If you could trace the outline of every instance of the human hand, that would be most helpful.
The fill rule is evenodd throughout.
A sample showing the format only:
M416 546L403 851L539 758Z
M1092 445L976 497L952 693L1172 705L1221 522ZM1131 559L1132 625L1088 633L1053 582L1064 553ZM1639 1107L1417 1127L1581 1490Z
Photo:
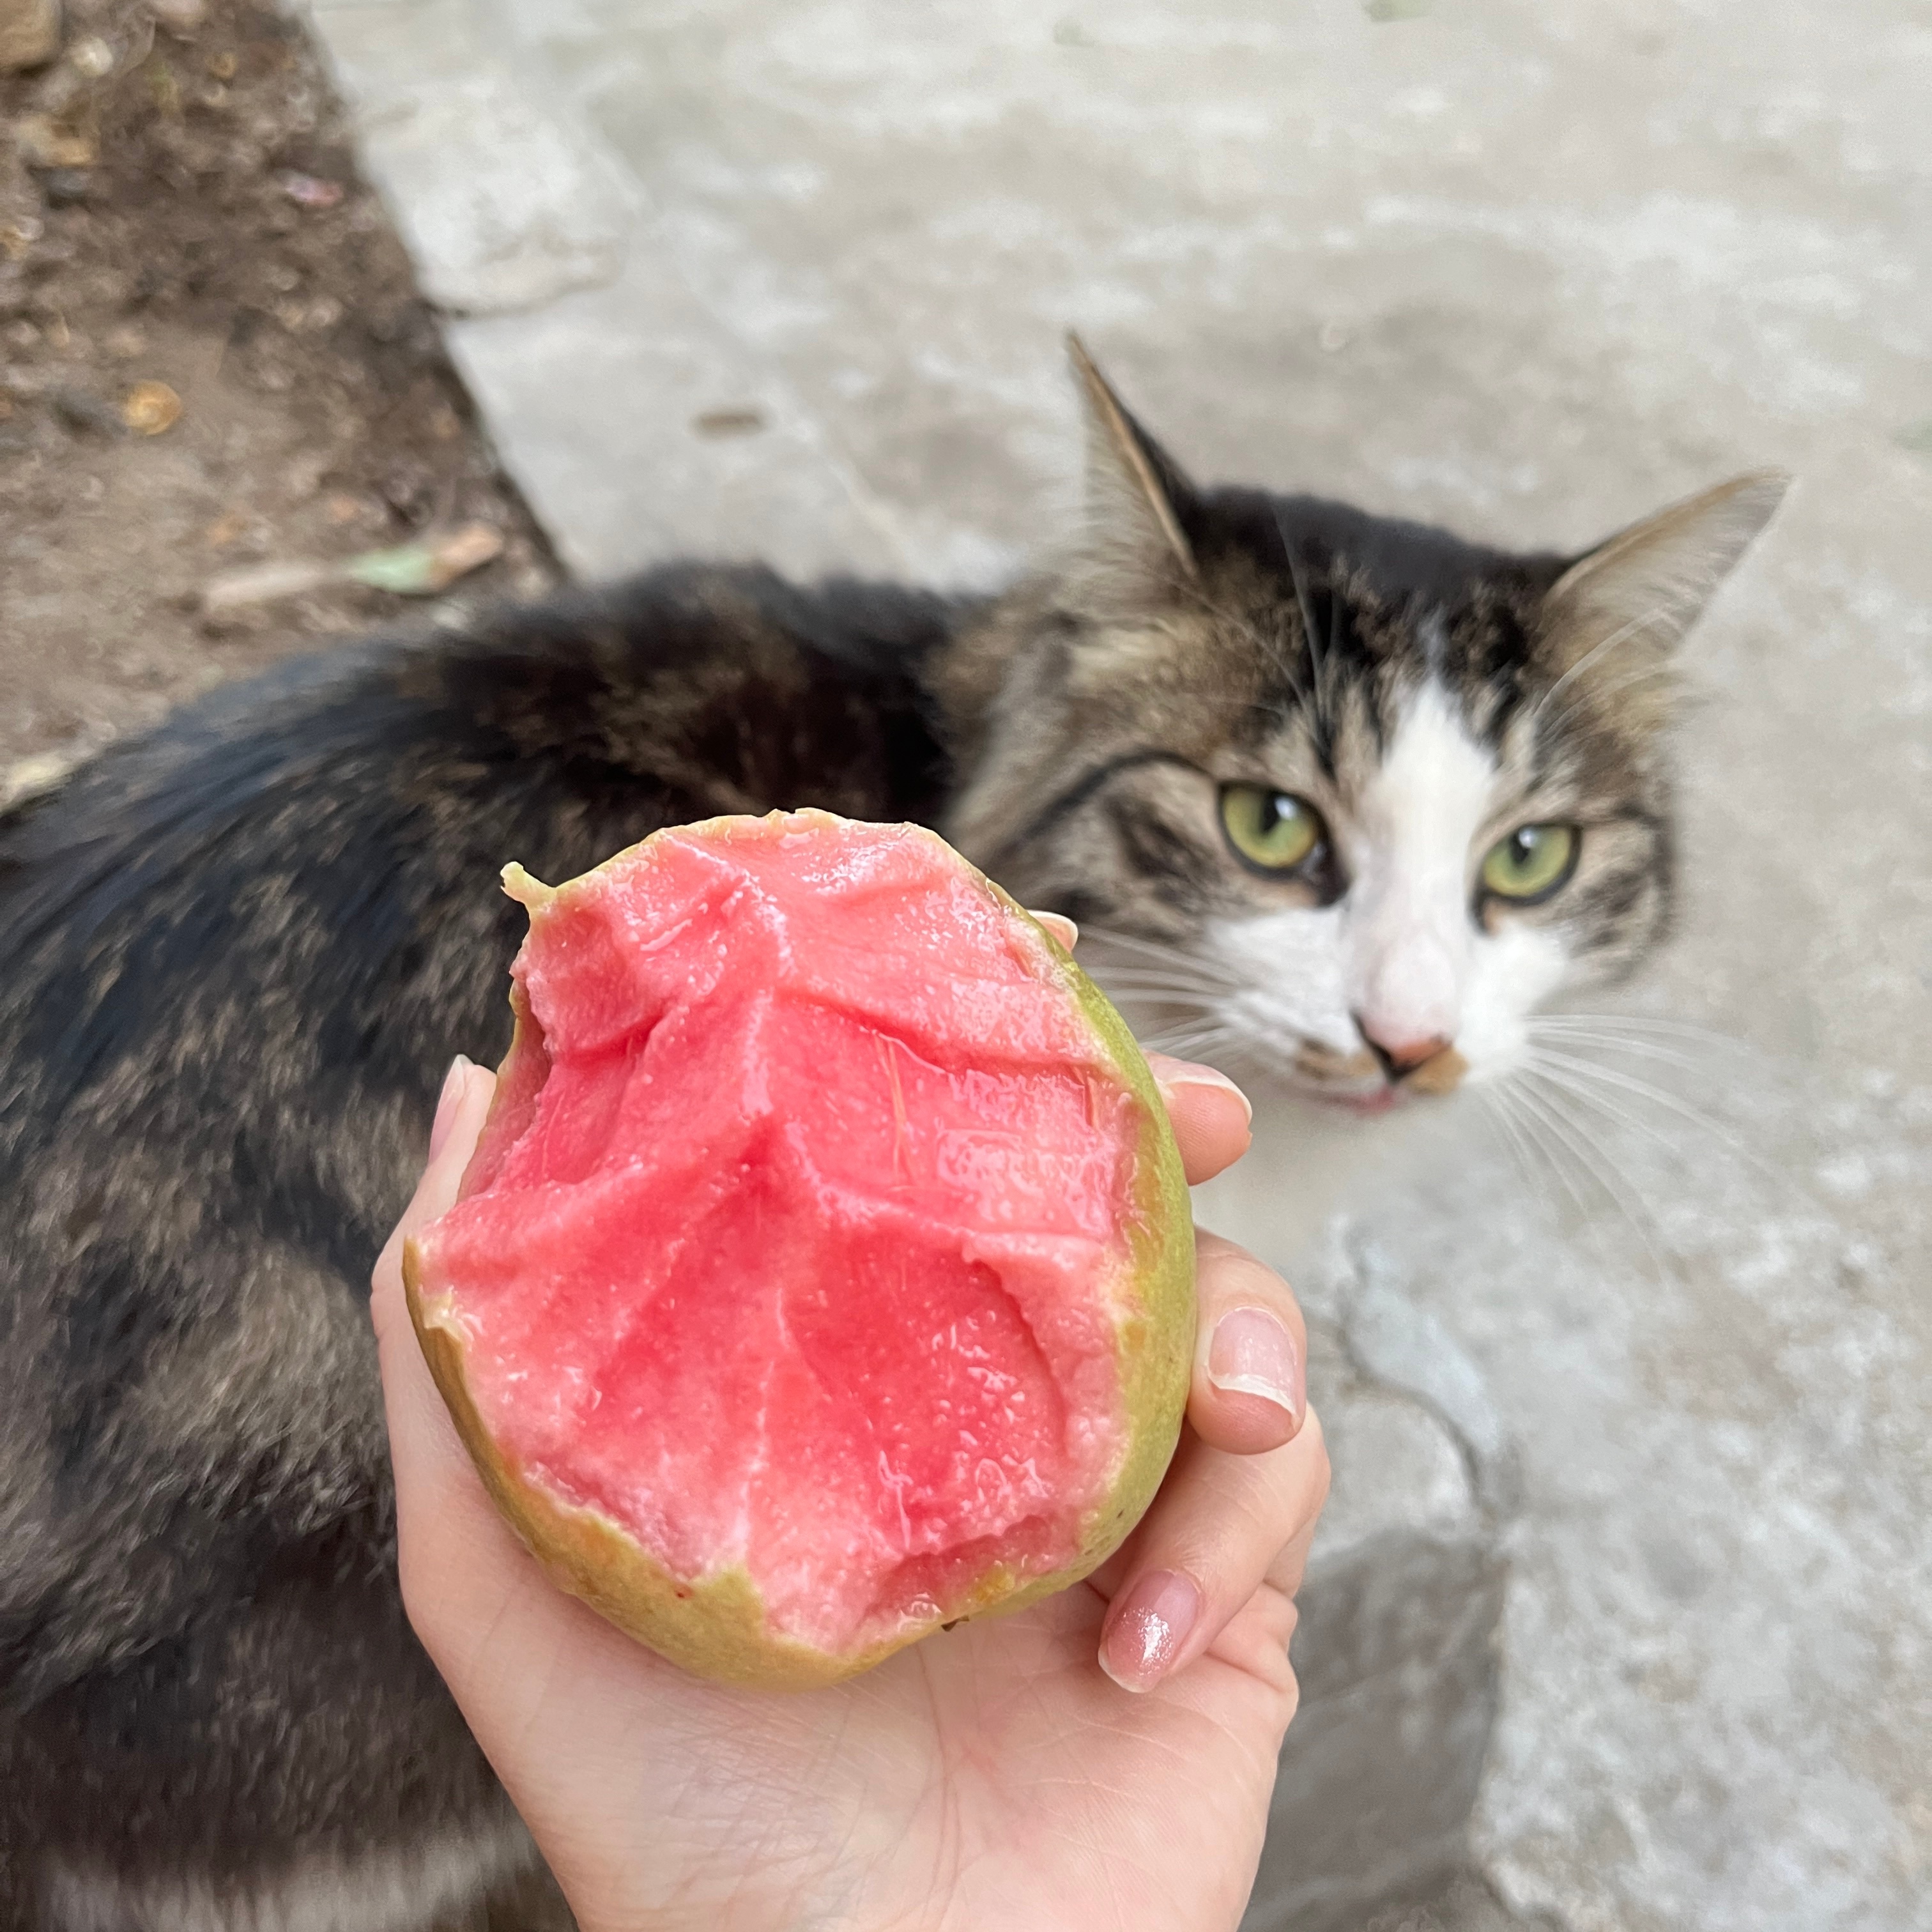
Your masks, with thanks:
M1241 1915L1260 1849L1278 1748L1297 1697L1286 1656L1297 1588L1328 1480L1320 1430L1302 1394L1306 1332L1286 1286L1250 1256L1210 1234L1198 1239L1199 1334L1186 1426L1162 1489L1127 1544L1087 1581L1040 1604L935 1634L853 1681L805 1694L756 1693L694 1678L634 1642L555 1586L496 1511L456 1434L411 1328L400 1273L402 1240L452 1203L495 1088L492 1075L460 1060L447 1081L422 1183L376 1266L374 1300L395 1474L402 1588L410 1617L588 1932L1226 1932ZM1155 1059L1190 1184L1222 1171L1247 1147L1246 1102L1211 1070Z

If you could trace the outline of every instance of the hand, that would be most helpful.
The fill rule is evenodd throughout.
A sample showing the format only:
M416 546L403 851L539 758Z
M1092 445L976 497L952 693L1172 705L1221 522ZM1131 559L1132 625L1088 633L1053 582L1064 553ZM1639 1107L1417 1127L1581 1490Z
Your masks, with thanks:
M1241 1915L1258 1856L1279 1746L1298 1695L1286 1656L1297 1588L1328 1480L1320 1430L1302 1393L1306 1331L1286 1286L1246 1253L1209 1234L1198 1241L1199 1336L1186 1423L1166 1483L1134 1536L1094 1577L1041 1604L935 1634L848 1683L802 1694L756 1694L695 1679L656 1657L554 1586L488 1501L422 1358L404 1301L401 1240L452 1204L494 1093L494 1076L460 1060L447 1082L422 1185L376 1267L374 1300L397 1489L402 1588L410 1617L588 1932L1229 1932ZM1155 1060L1191 1184L1228 1166L1247 1147L1247 1106L1237 1090L1210 1069Z

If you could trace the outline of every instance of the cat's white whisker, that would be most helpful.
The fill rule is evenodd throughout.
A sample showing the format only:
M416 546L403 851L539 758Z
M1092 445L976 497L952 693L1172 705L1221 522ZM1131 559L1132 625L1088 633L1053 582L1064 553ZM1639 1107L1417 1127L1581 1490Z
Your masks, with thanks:
M1231 1039L1215 1039L1204 1040L1169 1040L1156 1037L1142 1042L1144 1051L1214 1066L1223 1071L1239 1052L1240 1042Z
M1660 1277L1672 1272L1654 1237L1655 1222L1644 1203L1642 1189L1585 1120L1580 1120L1563 1104L1566 1099L1578 1104L1586 1104L1586 1096L1562 1085L1547 1075L1532 1070L1526 1072L1526 1080L1538 1084L1541 1101L1555 1121L1560 1121L1574 1144L1580 1142L1587 1172L1641 1240Z
M1706 1132L1743 1162L1776 1183L1782 1179L1721 1121L1655 1084L1627 1072L1585 1058L1545 1048L1532 1050L1532 1062L1543 1072L1565 1075L1570 1082L1588 1082L1629 1094L1676 1116Z
M1181 946L1108 928L1090 925L1083 932L1093 956L1104 966L1111 954L1136 955L1150 967L1172 970L1202 982L1222 984L1230 990L1238 989L1246 982L1229 968Z
M1184 1022L1156 1030L1148 1036L1147 1042L1162 1051L1178 1052L1184 1045L1204 1048L1231 1043L1240 1037L1236 1030L1220 1019L1209 1019Z
M1649 1040L1625 1038L1611 1034L1582 1028L1546 1029L1532 1021L1526 1030L1533 1046L1598 1051L1664 1063L1694 1072L1703 1070L1707 1061L1683 1048Z
M1120 981L1109 976L1100 976L1097 981L1117 1003L1133 1002L1142 1004L1167 1003L1205 1007L1218 1005L1225 998L1218 989Z
M1509 1096L1498 1084L1473 1088L1486 1112L1489 1114L1512 1163L1527 1188L1540 1186L1540 1176L1534 1166L1532 1153L1509 1105Z
M1112 992L1127 994L1138 994L1157 996L1196 997L1204 992L1225 998L1225 989L1196 980L1184 979L1178 975L1164 975L1131 970L1119 971L1102 966L1096 968L1094 976Z
M1563 1187L1580 1215L1587 1220L1592 1210L1576 1184L1570 1165L1556 1158L1556 1147L1562 1147L1573 1162L1577 1158L1575 1144L1563 1131L1562 1123L1544 1101L1525 1084L1517 1086L1514 1096L1528 1124L1538 1130L1536 1142L1556 1179ZM1592 1173L1587 1160L1582 1163L1585 1173Z
M1748 1058L1762 1058L1761 1051L1749 1042L1714 1029L1685 1022L1622 1015L1562 1013L1532 1016L1528 1023L1532 1030L1553 1032L1595 1030L1616 1035L1652 1035L1675 1037L1706 1048L1714 1054L1728 1053Z
M1680 1142L1658 1125L1600 1093L1586 1088L1564 1070L1544 1062L1534 1064L1530 1074L1550 1089L1568 1095L1576 1102L1618 1125L1630 1129L1666 1149L1680 1152Z
M1130 1017L1130 1027L1142 1044L1158 1051L1182 1054L1192 1044L1218 1043L1234 1036L1207 1022L1184 1019L1166 1024L1137 1024Z
M1587 1219L1589 1208L1571 1177L1579 1161L1575 1149L1558 1138L1542 1106L1536 1103L1520 1084L1522 1076L1520 1069L1514 1087L1506 1082L1489 1090L1506 1109L1523 1146L1540 1166L1536 1171L1545 1196L1555 1204L1558 1187ZM1586 1162L1582 1163L1586 1175L1594 1180L1594 1172Z
M1558 1158L1560 1146L1540 1108L1532 1107L1528 1096L1520 1088L1502 1084L1490 1090L1504 1107L1532 1162L1534 1175L1546 1198L1556 1203L1558 1188L1586 1215L1588 1210L1570 1176L1575 1156L1573 1150L1562 1148L1568 1160Z

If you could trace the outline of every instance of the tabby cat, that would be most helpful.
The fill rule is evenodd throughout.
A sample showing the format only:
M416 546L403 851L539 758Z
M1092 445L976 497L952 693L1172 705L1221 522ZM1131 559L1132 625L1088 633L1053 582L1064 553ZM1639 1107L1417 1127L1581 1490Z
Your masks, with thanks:
M472 1922L520 1886L520 1921L563 1913L525 1834L407 1627L398 1600L382 1409L366 1299L370 1262L410 1189L443 1067L456 1051L494 1058L506 1039L506 970L523 916L495 887L506 858L566 878L665 824L784 806L934 824L1025 902L1084 922L1096 961L1196 1037L1360 1106L1493 1075L1520 1051L1528 1010L1555 989L1640 961L1666 921L1673 856L1667 740L1673 647L1778 502L1782 478L1749 476L1662 513L1580 557L1502 553L1318 500L1192 484L1075 348L1089 428L1088 527L1010 594L982 600L841 581L802 590L763 571L680 565L426 638L376 640L216 694L0 821L0 919L10 951L0 992L0 1166L10 1219L0 1283L0 1920L40 1928L379 1931Z

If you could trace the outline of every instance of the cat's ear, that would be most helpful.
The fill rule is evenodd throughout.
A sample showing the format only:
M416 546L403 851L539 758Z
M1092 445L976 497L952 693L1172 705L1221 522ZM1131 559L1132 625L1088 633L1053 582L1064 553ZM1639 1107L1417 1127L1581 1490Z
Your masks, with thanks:
M1748 473L1677 503L1625 530L1572 562L1544 597L1544 637L1567 673L1582 670L1586 657L1628 645L1640 653L1660 656L1673 651L1780 502L1791 479L1785 472L1768 470Z
M1197 574L1197 562L1181 514L1192 495L1192 487L1179 467L1128 412L1076 334L1069 334L1066 348L1081 392L1085 424L1085 528L1082 549L1088 574L1138 597L1178 577L1191 580Z

